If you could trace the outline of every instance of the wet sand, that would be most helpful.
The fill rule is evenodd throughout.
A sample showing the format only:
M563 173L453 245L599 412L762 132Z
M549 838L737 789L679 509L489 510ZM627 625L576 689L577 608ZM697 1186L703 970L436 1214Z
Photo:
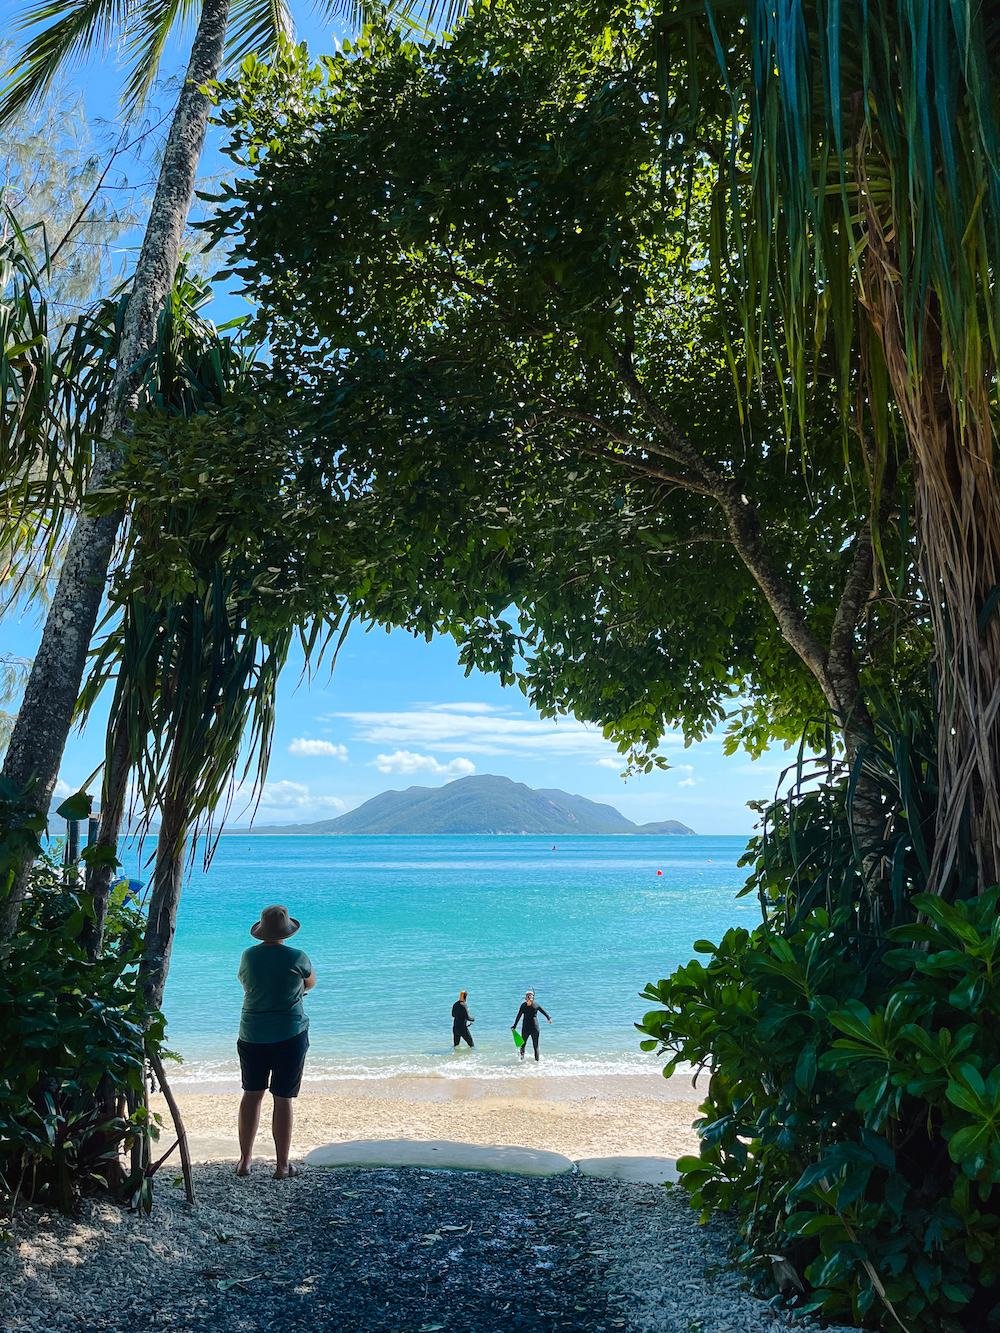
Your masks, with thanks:
M550 1078L532 1071L525 1077L480 1079L408 1078L343 1082L305 1087L297 1101L293 1155L299 1156L322 1144L374 1138L443 1139L486 1146L513 1145L559 1152L571 1158L619 1155L681 1156L697 1152L697 1138L690 1125L698 1115L699 1093L691 1089L690 1079L664 1080L661 1076ZM236 1122L240 1093L235 1089L194 1091L175 1089L196 1160L236 1157ZM257 1149L265 1159L271 1150L266 1097ZM151 1106L164 1117L163 1143L171 1143L169 1114L162 1097L156 1096Z

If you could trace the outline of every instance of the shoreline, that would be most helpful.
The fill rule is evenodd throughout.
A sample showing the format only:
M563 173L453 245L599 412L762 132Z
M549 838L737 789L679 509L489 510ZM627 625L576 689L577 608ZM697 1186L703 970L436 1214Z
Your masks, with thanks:
M294 1159L326 1144L375 1139L443 1140L480 1146L515 1146L561 1153L572 1159L608 1156L679 1157L698 1153L698 1140L691 1123L698 1117L697 1102L691 1098L665 1098L622 1086L578 1088L570 1097L557 1079L539 1079L510 1088L517 1080L438 1080L449 1087L426 1089L427 1080L383 1080L332 1092L304 1087L295 1104ZM195 1160L231 1160L238 1156L237 1121L240 1091L193 1091L173 1085ZM254 1155L266 1159L273 1154L269 1125L270 1113L266 1098ZM166 1147L173 1139L170 1115L162 1095L155 1094L149 1106L163 1117L162 1141Z
M692 1086L692 1076L677 1074L666 1080L660 1073L626 1074L565 1075L528 1067L507 1073L456 1075L434 1074L407 1074L359 1077L341 1077L305 1076L300 1095L321 1095L331 1097L365 1097L388 1101L443 1103L502 1098L522 1102L576 1102L597 1099L608 1100L624 1099L661 1103L692 1102L692 1116L707 1092L707 1074L699 1075L697 1088ZM187 1081L167 1064L166 1072L171 1088L179 1096L196 1097L240 1094L240 1077Z

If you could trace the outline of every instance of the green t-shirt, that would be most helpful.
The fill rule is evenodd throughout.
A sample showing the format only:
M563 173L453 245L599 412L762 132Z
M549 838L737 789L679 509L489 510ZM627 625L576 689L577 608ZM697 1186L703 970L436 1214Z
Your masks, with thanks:
M303 1007L304 981L312 973L312 966L305 952L289 946L259 944L244 950L238 974L245 991L239 1034L241 1040L253 1043L266 1043L282 1041L295 1036L308 1028L309 1024Z

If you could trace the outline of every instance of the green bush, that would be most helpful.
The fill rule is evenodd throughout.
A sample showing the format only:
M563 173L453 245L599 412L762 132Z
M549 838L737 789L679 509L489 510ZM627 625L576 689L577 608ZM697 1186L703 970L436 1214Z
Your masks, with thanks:
M770 810L769 827L750 847L755 870L746 889L760 893L764 919L756 931L730 930L718 945L699 941L697 958L643 993L662 1007L645 1015L643 1047L668 1053L667 1074L681 1062L710 1071L700 1124L701 1154L679 1162L683 1183L700 1209L732 1209L742 1237L738 1257L759 1293L830 1318L915 1331L967 1327L969 1319L997 1324L1000 1311L1000 889L951 902L917 893L927 865L923 839L934 792L933 764L914 759L914 746L901 746L911 770L900 784L898 756L882 752L886 797L905 788L910 806L886 801L891 817L875 896L862 886L863 850L852 845L849 814L853 777L832 779ZM775 1265L777 1255L792 1264L804 1288L789 1295L786 1265Z
M89 1181L114 1186L126 1196L148 1204L149 1187L140 1172L118 1179L117 1162L121 1147L150 1134L142 1094L142 1071L147 1047L158 1054L163 1022L159 1015L147 1015L137 998L135 979L141 945L141 916L120 902L112 909L103 957L90 963L80 938L90 910L87 895L65 877L63 869L44 857L35 862L30 893L23 906L18 930L0 975L0 1190L10 1198L35 1197L68 1212Z

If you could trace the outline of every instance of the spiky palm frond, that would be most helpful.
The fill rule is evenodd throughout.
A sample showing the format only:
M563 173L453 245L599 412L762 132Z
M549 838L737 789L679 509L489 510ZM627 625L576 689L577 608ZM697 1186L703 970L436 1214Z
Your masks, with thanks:
M845 411L853 400L879 436L892 410L903 424L914 469L923 576L935 637L939 691L941 804L931 887L943 890L950 878L963 828L970 828L984 887L1000 879L1000 628L995 614L1000 584L1000 491L994 457L993 411L1000 322L1000 10L968 0L816 0L800 6L749 0L738 6L709 1L704 22L679 6L663 31L699 28L700 50L713 52L721 75L720 183L716 195L715 258L717 281L743 314L749 376L754 380L776 358L800 423L805 420L810 382L822 374L839 379ZM691 62L703 74L703 55Z
M41 4L30 8L18 24L16 30L23 31L42 27L23 49L9 72L0 103L0 124L5 124L42 98L60 72L72 67L95 50L112 49L125 29L136 6L135 0L44 0Z
M258 54L276 49L280 40L291 40L294 34L294 24L290 10L284 0L236 0L231 9L226 58L228 67L237 65L250 54Z
M147 812L170 805L184 791L185 826L212 828L217 813L246 779L258 789L266 776L273 727L275 686L296 629L292 620L262 635L258 627L260 569L247 563L242 550L234 550L224 514L206 531L201 521L207 496L193 477L183 481L174 472L154 516L133 513L111 597L110 631L99 646L79 707L84 717L107 684L114 688L108 728L108 762L120 726L125 728L129 766L134 770L139 801ZM142 363L145 398L153 415L186 420L250 390L261 367L254 350L238 337L221 334L199 313L211 292L182 273L158 322L156 343ZM181 561L183 574L159 581L166 550ZM185 473L185 465L168 457L163 467ZM254 458L243 458L244 472L254 474Z
M265 779L273 730L276 684L295 632L291 627L264 640L248 624L255 605L251 592L222 560L206 565L193 591L177 596L128 598L120 628L105 641L97 667L112 668L116 681L109 726L125 722L140 804L148 815L174 800L180 787L185 793L187 826L212 828L220 805L224 813L234 793L248 777L258 787Z
M18 31L39 29L17 56L0 95L0 124L5 124L44 97L61 71L70 70L92 54L121 48L125 54L124 87L119 101L131 116L141 111L157 78L165 46L178 29L197 21L201 0L45 0L29 9L17 26ZM452 25L468 8L467 0L365 0L314 0L313 11L328 19L342 19L355 30L367 23L389 19L428 36ZM294 32L293 14L285 0L234 0L226 65L231 69L249 54L267 55Z
M21 470L24 460L33 458L34 444L46 431L52 419L53 366L48 307L43 291L35 250L8 209L0 207L0 226L5 234L0 249L0 476L6 477Z
M138 111L144 106L158 75L163 53L168 40L186 25L196 23L201 6L199 0L145 0L140 4L136 4L122 33L126 38L125 49L130 59L121 103Z
M468 0L403 0L387 7L387 15L401 27L410 29L428 38L438 37L449 32L459 20L465 16L470 7Z
M0 247L0 553L0 583L6 584L0 604L5 604L23 577L30 582L47 578L68 524L78 508L92 459L95 434L105 409L122 310L120 300L105 300L70 325L54 322L44 290L47 249L44 231L27 236L10 211L0 207L0 223L7 235Z

